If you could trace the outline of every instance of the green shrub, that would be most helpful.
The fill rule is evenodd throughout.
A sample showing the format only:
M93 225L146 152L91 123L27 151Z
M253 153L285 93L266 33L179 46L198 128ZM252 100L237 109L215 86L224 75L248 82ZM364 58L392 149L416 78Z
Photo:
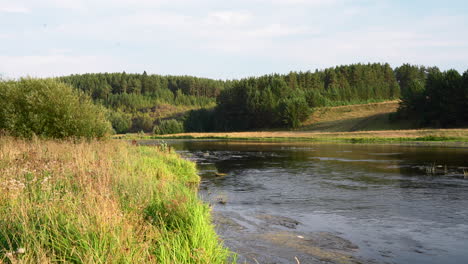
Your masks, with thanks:
M0 82L0 100L2 103L0 110L0 129L14 136L30 138L34 135L49 138L67 138L71 137L86 138L100 138L111 132L111 127L105 116L103 108L93 104L90 98L82 93L75 90L69 85L50 79L40 79L24 78L17 81L4 81Z
M172 134L183 133L184 131L184 126L183 122L178 121L174 119L169 119L171 120L163 120L159 123L160 124L155 126L153 130L154 134L160 134L158 135L165 134Z
M152 130L153 126L153 119L147 114L143 113L139 113L133 118L132 123L132 129L131 127L132 132L141 132L139 131L149 132Z
M281 100L279 106L279 111L281 118L282 123L287 127L296 128L300 126L302 122L306 120L310 113L310 109L304 97L298 96L291 96Z
M110 110L108 112L108 118L111 123L113 128L115 132L120 134L129 132L130 129L132 125L132 119L131 115L120 111L116 111Z
M188 132L204 132L213 131L215 126L214 123L214 115L215 113L213 109L207 109L203 108L196 110L192 110L188 113L187 117L184 122L184 130Z

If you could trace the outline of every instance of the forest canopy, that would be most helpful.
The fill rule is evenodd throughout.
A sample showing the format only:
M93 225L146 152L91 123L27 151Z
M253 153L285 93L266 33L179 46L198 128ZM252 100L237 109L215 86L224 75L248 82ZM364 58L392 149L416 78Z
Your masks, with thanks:
M442 73L437 67L429 68L405 64L395 70L402 89L401 103L398 112L398 118L410 119L419 122L419 126L446 127L458 127L468 125L468 70L462 75L455 70L449 70Z
M84 74L61 77L57 79L72 85L92 97L95 102L103 105L113 112L109 116L115 131L120 133L144 131L149 132L159 127L165 119L175 119L179 122L184 122L184 131L210 131L217 130L226 131L278 127L294 128L299 126L308 116L314 107L343 105L397 99L400 95L400 89L393 70L389 64L358 64L304 72L291 72L287 74L275 74L236 80L216 80L186 76L167 76L142 74L110 73ZM157 114L166 105L170 105L174 108L170 115ZM177 114L192 109L185 115Z
M219 131L235 131L277 127L296 128L306 119L314 107L344 105L398 99L400 95L400 88L393 71L389 64L356 64L347 66L341 66L313 72L291 72L285 75L273 74L260 77L254 77L232 82L229 88L222 91L218 97L213 119L214 124L207 125Z

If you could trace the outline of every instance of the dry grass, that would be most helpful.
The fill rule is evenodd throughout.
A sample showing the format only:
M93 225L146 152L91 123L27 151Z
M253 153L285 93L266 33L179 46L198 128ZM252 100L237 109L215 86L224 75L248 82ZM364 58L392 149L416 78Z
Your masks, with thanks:
M133 147L123 142L68 142L33 140L26 141L3 137L0 142L0 263L50 263L54 262L101 263L225 263L228 253L221 245L211 225L208 207L199 201L192 186L199 181L194 164L179 158L177 154L148 147Z
M165 119L180 118L185 115L190 111L193 110L197 110L201 108L202 107L196 106L188 106L178 105L164 104L160 104L156 106L148 109L146 110L148 111L150 116L155 119ZM214 102L212 105L203 106L206 108L211 108L215 106Z
M297 131L269 131L247 132L226 132L204 133L185 133L170 135L167 137L187 136L191 136L195 138L202 137L216 137L239 138L307 138L314 139L341 138L345 139L350 138L415 138L432 136L435 137L468 138L468 129L420 129L418 130L395 130L373 131L340 132L319 132Z
M389 122L389 118L390 114L395 112L398 108L399 101L389 101L385 102L334 107L327 107L317 108L307 121L306 120L300 130L306 131L329 132L342 132L384 130L407 129L415 128L414 124L407 121Z

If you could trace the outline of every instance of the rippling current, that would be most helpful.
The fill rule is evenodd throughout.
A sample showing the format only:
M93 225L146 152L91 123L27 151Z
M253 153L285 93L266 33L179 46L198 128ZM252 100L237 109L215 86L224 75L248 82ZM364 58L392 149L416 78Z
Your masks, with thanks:
M293 256L320 261L325 259L313 255L322 254L327 245L310 249L301 244L291 245L291 237L303 238L315 234L329 234L336 238L326 240L329 245L335 245L338 238L348 241L357 248L350 251L356 262L383 263L468 263L468 148L412 147L389 145L374 145L236 142L212 141L175 141L170 143L186 158L197 162L202 179L200 195L213 205L214 212L223 216L218 233L226 240L226 245L239 254L239 260L254 263L294 263ZM269 239L263 234L272 234L273 231L282 236L285 241L278 240L279 235ZM286 236L284 232L291 232L292 236ZM280 241L273 246L272 241Z

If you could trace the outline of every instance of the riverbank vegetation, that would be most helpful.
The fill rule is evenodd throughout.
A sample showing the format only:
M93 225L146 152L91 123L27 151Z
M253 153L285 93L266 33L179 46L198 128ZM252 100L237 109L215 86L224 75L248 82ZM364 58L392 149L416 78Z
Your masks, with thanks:
M105 116L110 112L101 105L94 104L86 94L65 83L52 79L24 79L0 82L0 99L2 103L0 116L0 263L43 263L60 262L83 263L225 263L233 259L218 238L211 223L210 208L197 198L199 178L194 164L181 158L166 146L152 147L133 146L125 142L105 140L111 132L111 125Z
M17 81L0 81L0 101L2 104L0 108L0 132L7 133L14 136L30 138L34 135L49 138L68 138L73 137L96 138L102 138L111 133L111 127L105 116L105 109L92 103L88 96L66 84L49 79L35 79L25 78Z
M84 263L224 263L228 261L229 253L222 245L214 231L210 219L210 209L197 198L196 187L199 181L194 164L181 158L163 145L159 148L132 146L123 142L109 141L64 141L24 140L7 137L0 137L0 221L0 263L42 263L61 262Z

